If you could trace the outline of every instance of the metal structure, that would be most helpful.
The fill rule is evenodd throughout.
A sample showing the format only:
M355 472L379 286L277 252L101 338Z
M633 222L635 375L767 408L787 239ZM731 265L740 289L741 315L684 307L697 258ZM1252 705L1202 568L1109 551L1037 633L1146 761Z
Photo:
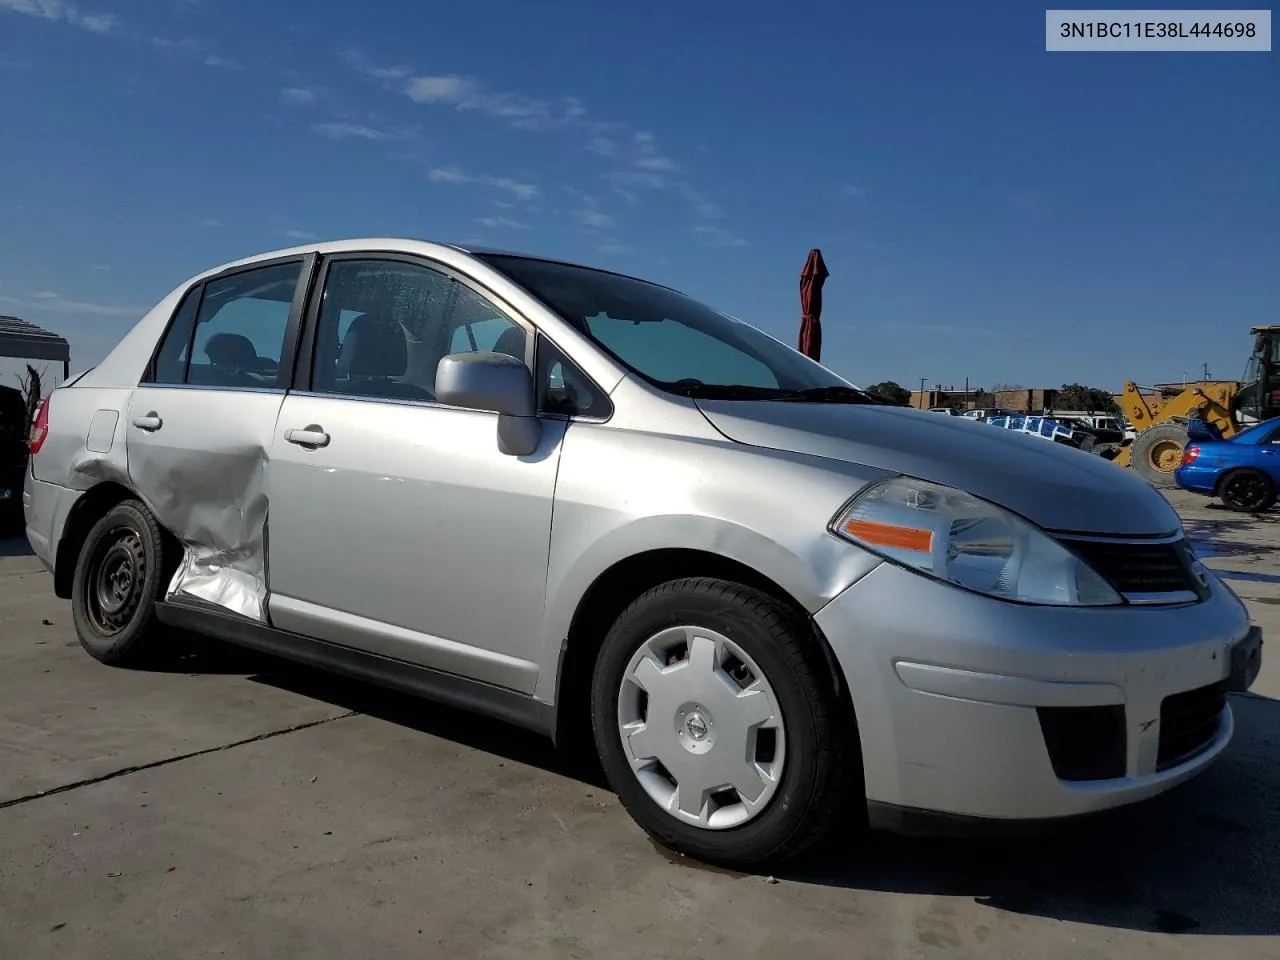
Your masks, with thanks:
M1188 441L1187 426L1190 420L1200 420L1214 428L1223 439L1229 439L1241 430L1244 422L1268 420L1280 414L1280 325L1252 327L1253 349L1242 381L1204 381L1161 391L1160 403L1154 407L1135 381L1126 382L1121 403L1122 411L1137 433L1137 438L1113 461L1121 466L1129 466L1155 486L1172 487L1176 485L1173 474L1181 462Z
M13 316L0 316L0 357L19 359L36 359L62 362L64 381L69 375L70 350L68 340L38 326Z

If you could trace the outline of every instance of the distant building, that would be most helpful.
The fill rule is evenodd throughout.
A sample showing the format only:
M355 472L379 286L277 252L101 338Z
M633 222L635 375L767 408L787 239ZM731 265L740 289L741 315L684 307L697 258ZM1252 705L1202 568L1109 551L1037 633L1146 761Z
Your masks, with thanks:
M950 386L935 385L934 388L923 391L917 390L911 392L910 406L925 409L933 407L950 407L956 409L971 409L984 405L979 401L990 396L982 387L971 386L967 389Z
M1019 388L995 391L995 406L1025 414L1040 414L1047 410L1053 410L1059 390L1047 388Z

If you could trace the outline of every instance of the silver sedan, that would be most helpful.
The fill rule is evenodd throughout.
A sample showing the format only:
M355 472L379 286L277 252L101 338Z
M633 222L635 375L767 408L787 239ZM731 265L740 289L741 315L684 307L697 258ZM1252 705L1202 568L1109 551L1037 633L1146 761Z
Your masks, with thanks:
M24 495L27 535L71 607L82 645L105 664L132 665L163 651L177 626L475 710L595 749L623 805L657 840L705 860L754 868L801 853L840 820L894 826L938 816L960 821L1059 818L1139 801L1193 776L1220 754L1233 732L1227 691L1246 688L1258 671L1261 639L1232 591L1197 562L1167 501L1123 469L1070 448L882 402L752 326L659 284L544 258L408 240L374 239L308 245L230 263L179 283L98 366L56 389L39 410Z

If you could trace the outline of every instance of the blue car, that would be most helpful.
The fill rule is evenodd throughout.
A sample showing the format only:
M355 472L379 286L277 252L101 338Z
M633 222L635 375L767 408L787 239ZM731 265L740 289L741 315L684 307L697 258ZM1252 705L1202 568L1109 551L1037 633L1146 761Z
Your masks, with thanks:
M1174 472L1175 481L1182 489L1207 496L1219 496L1228 508L1242 512L1263 512L1275 504L1280 483L1280 419L1273 419L1254 425L1228 440L1212 438L1204 432L1192 431L1181 465Z

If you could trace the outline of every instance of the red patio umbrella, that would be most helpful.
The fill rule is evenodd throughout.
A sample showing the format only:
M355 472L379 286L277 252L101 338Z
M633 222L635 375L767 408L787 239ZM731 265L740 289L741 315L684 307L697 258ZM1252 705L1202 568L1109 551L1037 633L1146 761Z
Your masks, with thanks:
M799 338L799 351L816 361L820 361L822 337L820 321L822 306L822 288L829 274L819 249L814 248L809 253L800 280L800 290L802 317Z

